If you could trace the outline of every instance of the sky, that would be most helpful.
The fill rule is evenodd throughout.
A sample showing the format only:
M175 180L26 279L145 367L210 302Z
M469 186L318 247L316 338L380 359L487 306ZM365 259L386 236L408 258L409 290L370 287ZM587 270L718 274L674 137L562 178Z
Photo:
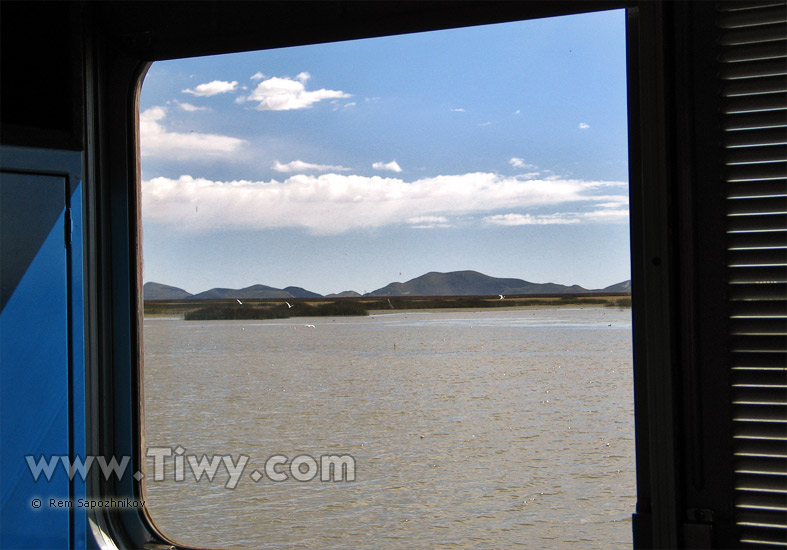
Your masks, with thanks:
M555 18L255 52L155 62L143 81L139 110L142 186L143 278L197 293L215 287L240 288L260 283L277 288L294 285L322 294L351 290L364 293L432 271L475 270L492 276L601 288L630 278L628 207L628 165L624 11L620 10Z

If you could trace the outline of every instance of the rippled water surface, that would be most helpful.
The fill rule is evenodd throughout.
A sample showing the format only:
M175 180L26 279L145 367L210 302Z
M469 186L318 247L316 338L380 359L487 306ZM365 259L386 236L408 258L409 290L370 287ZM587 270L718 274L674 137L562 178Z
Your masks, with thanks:
M202 322L149 318L145 320L145 434L147 447L184 447L186 455L246 455L251 457L236 489L224 488L229 476L221 467L213 481L196 482L190 474L176 483L170 458L164 481L150 481L153 462L148 460L147 504L155 522L167 536L184 543L255 548L507 548L517 544L530 548L610 548L631 546L630 518L635 506L631 332L630 310L602 308L420 311L342 318ZM250 474L277 453L292 458L299 455L351 454L356 460L355 482L252 481Z

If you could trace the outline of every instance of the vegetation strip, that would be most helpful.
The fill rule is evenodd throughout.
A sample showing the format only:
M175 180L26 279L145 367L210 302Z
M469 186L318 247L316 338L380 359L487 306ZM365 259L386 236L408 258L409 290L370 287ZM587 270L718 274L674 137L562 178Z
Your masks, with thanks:
M225 300L215 301L176 300L170 301L144 301L144 313L148 316L182 316L186 320L249 320L282 319L293 317L318 317L363 316L368 315L370 311L392 310L445 309L472 309L510 307L598 306L622 308L631 307L631 295L618 295L586 296L567 295L555 296L484 297L478 296L429 297L404 297L376 298L368 297L356 299L346 298L333 301L309 300L259 300L242 302Z

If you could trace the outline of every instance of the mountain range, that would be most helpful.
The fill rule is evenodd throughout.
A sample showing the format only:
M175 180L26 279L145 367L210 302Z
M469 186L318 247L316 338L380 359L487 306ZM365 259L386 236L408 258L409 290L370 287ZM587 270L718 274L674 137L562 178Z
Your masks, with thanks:
M602 289L590 290L577 285L568 286L554 283L535 283L513 278L496 278L474 271L457 271L445 273L430 272L405 282L394 282L363 296L470 296L532 294L558 294L600 292L631 292L631 280L615 284ZM292 285L281 289L259 284L239 289L215 288L196 294L192 294L180 288L153 282L144 283L143 291L145 300L179 300L188 299L205 300L293 298L352 297L361 297L359 293L351 290L325 296Z

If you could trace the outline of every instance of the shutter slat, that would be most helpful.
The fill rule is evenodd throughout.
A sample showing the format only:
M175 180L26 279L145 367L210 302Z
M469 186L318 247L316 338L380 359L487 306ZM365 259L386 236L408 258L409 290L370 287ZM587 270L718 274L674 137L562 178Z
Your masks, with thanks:
M738 336L751 335L781 335L787 338L787 320L780 327L778 323L774 323L769 319L762 319L757 318L753 319L731 319L731 334Z
M749 147L732 149L726 153L727 165L732 165L754 163L762 163L785 162L784 159L787 158L787 145L765 145L757 147ZM787 95L782 98L782 102L787 106Z
M764 215L755 216L753 215L745 215L741 214L728 217L728 232L739 233L778 232L782 232L787 231L787 218L784 214Z
M762 248L760 249L730 250L728 254L728 265L732 267L737 266L784 266L787 270L787 250L783 249L772 249Z
M777 93L773 94L763 94L757 95L737 96L727 99L723 104L723 108L724 112L729 114L779 110L784 111L787 107L787 100L782 93ZM785 116L787 119L787 112Z
M787 58L787 40L765 43L761 43L737 46L723 50L719 58L720 61L727 63L743 62L755 60L779 58Z
M733 182L753 180L783 179L787 178L787 164L784 162L773 164L758 164L742 166L732 166L727 169L726 180L729 182Z
M744 474L752 474L774 476L774 478L778 478L787 476L787 467L785 467L785 461L778 459L755 457L744 457L736 460L735 467L736 472Z
M725 133L725 146L729 148L766 146L783 144L787 143L787 131L781 128L765 128L767 129L744 130Z
M727 64L722 67L721 72L721 78L725 80L732 80L756 78L770 77L786 74L787 70L783 59L765 59Z
M757 9L743 10L732 12L728 12L718 18L717 25L722 29L732 29L741 27L745 27L765 25L777 22L783 22L787 21L787 12L783 4L764 7Z
M729 235L728 245L730 250L750 248L783 248L787 247L787 232L770 232L764 233L760 232L758 233L737 233Z
M746 523L741 523L741 525L752 525L757 527L757 531L751 530L744 530L741 537L741 542L747 544L761 547L772 548L787 548L787 543L784 541L785 533L780 526L774 526L757 522L752 524Z
M738 404L753 403L757 403L765 405L780 406L784 407L783 401L784 397L784 393L787 389L787 386L782 385L778 385L766 387L753 387L746 385L739 385L735 393L736 395L734 403ZM779 454L787 458L787 449L783 449Z
M787 444L787 433L782 425L774 424L763 424L758 426L738 424L734 432L735 446L740 445L751 439L762 440L771 440L781 442L782 445Z
M787 505L782 495L777 494L765 493L754 495L744 493L736 499L736 507L740 508L744 508L752 510L767 510L787 512Z
M736 182L729 185L729 193L728 198L753 198L769 196L785 196L787 185L787 181L775 180L762 180L758 181L754 181Z
M746 10L759 9L774 6L783 5L785 0L726 0L717 4L717 10L721 13L725 13Z
M772 369L775 371L784 370L787 359L787 356L775 354L739 353L733 353L731 358L733 370L738 369L753 372L758 369Z
M787 477L781 479L777 476L751 476L745 475L738 478L737 488L742 491L755 491L772 492L777 494L781 493L787 495Z
M781 407L769 405L761 405L739 404L734 407L734 415L733 420L737 422L762 422L766 423L783 424L783 429L787 429L787 407ZM783 465L787 470L787 466Z
M730 303L731 313L731 318L758 317L764 317L778 319L787 319L787 310L786 303L782 301L763 300L737 301Z
M787 34L787 24L780 22L776 22L770 24L759 26L755 28L738 28L728 30L722 34L719 41L721 45L732 46L737 46L775 41L782 41Z
M787 371L783 370L775 370L771 371L759 370L735 370L733 373L733 386L741 388L753 388L757 387L770 388L781 388L787 391ZM787 432L784 432L784 439L787 440Z
M726 115L723 119L723 129L727 131L735 131L770 128L783 128L787 126L787 122L779 117L774 117L771 112L765 112L763 113L752 113L730 114Z
M723 97L732 97L745 95L750 96L762 94L777 93L787 91L787 84L781 75L770 77L765 77L752 80L746 80L730 81L726 83L723 93Z
M763 214L776 214L787 215L787 197L783 196L781 197L756 197L736 199L729 201L728 213L733 216L740 215ZM759 169L761 167L749 167L749 170Z
M731 342L731 350L734 352L783 353L785 352L785 338L779 334L766 334L764 335L733 335Z
M783 268L777 267L743 267L739 268L732 268L730 271L730 277L729 282L732 284L754 284L766 282L767 283L783 283L787 282L787 274Z

